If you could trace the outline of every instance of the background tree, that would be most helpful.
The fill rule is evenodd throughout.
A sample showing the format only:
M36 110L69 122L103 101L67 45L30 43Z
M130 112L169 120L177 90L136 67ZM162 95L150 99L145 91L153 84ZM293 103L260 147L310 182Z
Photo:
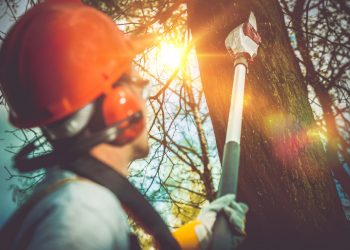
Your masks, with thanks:
M309 87L310 91L314 93L314 102L318 107L316 115L320 121L319 125L324 129L326 141L326 149L328 164L346 192L350 195L350 185L349 176L344 169L344 165L350 166L350 118L349 114L350 104L350 87L349 83L350 69L350 48L349 44L350 32L350 14L348 5L342 1L309 1L299 0L297 1L282 1L283 8L288 24L288 29L291 35L294 39L294 48L300 64L304 78L304 84Z
M232 78L232 62L225 51L224 40L229 31L247 19L250 9L257 15L258 29L261 34L263 42L256 61L250 68L248 80L242 136L240 180L238 190L239 198L248 203L251 209L248 218L248 234L247 249L303 249L307 246L311 249L328 249L331 244L334 249L345 246L345 238L341 239L341 235L345 232L346 222L328 166L328 162L319 139L312 136L316 125L308 100L308 95L305 80L291 46L284 22L284 18L278 1L207 1L196 1L188 2L189 24L195 40L204 92L206 97L220 155L224 145L227 118Z

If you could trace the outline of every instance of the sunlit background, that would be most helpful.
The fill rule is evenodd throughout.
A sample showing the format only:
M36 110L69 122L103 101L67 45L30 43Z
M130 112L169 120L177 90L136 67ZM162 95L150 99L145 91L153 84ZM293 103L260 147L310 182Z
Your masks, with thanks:
M159 64L160 67L164 67L168 72L172 72L178 68L181 64L184 56L185 50L181 45L176 45L170 41L168 42L161 42L159 47L159 51L156 56L156 60Z
M202 89L196 55L192 44L190 35L175 31L172 33L164 32L155 45L136 57L134 65L143 77L150 80L152 87L150 101L147 103L151 150L149 157L135 162L130 166L131 180L148 199L152 202L172 227L176 227L192 217L191 213L186 216L187 211L191 211L190 206L198 208L206 202L204 195L205 191L198 175L190 167L195 165L200 172L205 167L209 167L213 177L213 186L217 187L220 174L220 164L211 122ZM272 149L283 160L291 160L299 154L305 147L321 140L325 146L326 138L321 119L322 113L317 100L311 103L317 123L306 129L301 129L294 124L288 115L280 113L274 113L264 118L264 124L266 128L266 136L274 138ZM0 226L13 211L26 195L19 190L24 190L30 193L31 189L27 189L28 183L21 178L10 177L17 174L11 167L11 158L16 150L23 144L23 135L21 131L14 131L7 121L6 109L0 105L0 195L1 199L0 210ZM201 125L205 135L210 161L209 166L203 166L200 156L201 143L198 138L198 127L196 121L197 116L201 117ZM5 13L0 20L0 28L2 38L14 20L11 13ZM131 20L121 19L117 20L119 27L127 33L132 32ZM278 140L278 136L285 128L293 131L287 142ZM254 108L255 101L248 92L244 100L245 109ZM15 15L20 16L26 7L27 1L20 1ZM309 100L315 100L313 90L309 88ZM346 198L342 196L344 206L350 207ZM153 25L149 32L157 31L158 25ZM192 106L188 96L192 96L196 105ZM31 131L26 131L30 138L34 136ZM176 201L174 205L169 202L169 197ZM290 34L292 41L294 34ZM196 208L193 213L197 212Z

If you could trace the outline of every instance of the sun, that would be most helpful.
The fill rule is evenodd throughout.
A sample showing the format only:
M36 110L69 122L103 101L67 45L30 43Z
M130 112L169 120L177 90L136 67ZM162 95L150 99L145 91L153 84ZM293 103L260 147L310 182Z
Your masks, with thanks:
M162 66L169 70L174 70L180 66L181 64L183 52L184 51L182 47L178 46L174 45L176 44L162 42L159 48L159 52L157 56L158 63Z

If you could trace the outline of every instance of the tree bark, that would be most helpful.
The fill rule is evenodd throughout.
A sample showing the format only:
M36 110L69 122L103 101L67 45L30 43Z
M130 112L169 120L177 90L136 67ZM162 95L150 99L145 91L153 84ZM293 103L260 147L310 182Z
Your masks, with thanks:
M349 164L346 149L344 153L338 149L342 138L337 129L335 114L333 114L332 107L333 104L329 89L325 85L319 78L311 58L310 47L303 31L303 27L302 18L304 14L306 0L297 0L291 16L292 26L296 35L297 46L300 52L306 72L306 80L309 85L313 87L315 94L319 101L323 114L323 119L325 123L327 132L327 149L326 149L328 161L328 167L333 170L333 173L340 183L345 193L350 194L350 178L343 167L338 155L340 153L346 162ZM331 81L328 85L332 85L334 83ZM334 77L330 75L330 79ZM334 82L336 82L335 78Z
M314 135L315 124L302 74L290 44L281 9L277 0L243 0L239 1L217 0L198 1L194 0L188 2L188 23L195 42L203 86L214 129L219 155L222 156L227 124L233 73L233 63L224 46L224 41L228 33L235 27L247 19L250 11L253 10L257 18L258 30L262 37L263 43L260 47L256 60L249 68L247 79L241 145L241 159L238 192L238 199L247 203L250 208L247 220L248 238L242 249L346 249L346 239L347 223L338 198L333 180L326 162L325 152L318 137Z

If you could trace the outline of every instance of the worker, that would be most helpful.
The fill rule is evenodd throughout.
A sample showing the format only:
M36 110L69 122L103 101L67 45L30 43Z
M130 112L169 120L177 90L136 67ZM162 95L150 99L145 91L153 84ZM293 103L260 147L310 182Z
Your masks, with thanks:
M224 213L237 239L245 239L245 216L248 210L246 204L235 202L235 195L226 195L205 206L196 219L171 233L158 214L140 193L127 180L128 166L131 161L147 156L149 149L146 122L145 91L146 81L140 78L132 69L132 58L149 45L146 39L132 39L121 32L110 18L101 12L76 0L48 0L35 6L21 17L8 34L3 43L0 53L0 86L9 108L9 120L15 126L22 129L38 127L42 130L45 140L52 145L52 151L36 157L35 152L40 146L40 139L29 143L14 157L14 166L23 172L44 168L47 176L35 189L32 195L15 213L1 231L0 249L56 250L61 249L107 249L139 249L139 243L131 233L127 220L127 215L132 217L143 228L154 237L157 247L161 249L209 249L216 215L220 212Z

